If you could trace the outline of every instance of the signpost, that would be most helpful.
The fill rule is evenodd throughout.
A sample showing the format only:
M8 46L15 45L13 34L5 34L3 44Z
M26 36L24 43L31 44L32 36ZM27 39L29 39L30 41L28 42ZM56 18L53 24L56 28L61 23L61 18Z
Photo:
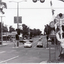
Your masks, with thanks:
M22 17L20 15L18 18L18 23L22 23ZM15 16L14 19L14 23L17 23L17 16Z

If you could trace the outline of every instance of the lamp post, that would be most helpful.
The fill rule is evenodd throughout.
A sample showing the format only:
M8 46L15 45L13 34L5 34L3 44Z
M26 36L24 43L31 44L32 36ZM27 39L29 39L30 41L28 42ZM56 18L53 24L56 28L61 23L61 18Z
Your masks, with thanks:
M17 3L17 30L19 28L19 24L18 19L19 21L18 17L19 19L19 3L23 1L15 2L17 1L8 1L11 2Z

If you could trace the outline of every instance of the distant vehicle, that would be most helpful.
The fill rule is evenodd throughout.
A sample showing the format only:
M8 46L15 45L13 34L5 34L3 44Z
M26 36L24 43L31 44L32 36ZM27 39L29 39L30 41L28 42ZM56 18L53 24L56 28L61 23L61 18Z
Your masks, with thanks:
M25 44L24 42L24 47L27 48L31 48L32 47L32 43L28 41L27 40Z
M37 39L40 41L41 41L42 38Z
M34 41L31 39L28 41L32 43Z
M43 47L43 43L40 41L38 41L37 46L38 47Z

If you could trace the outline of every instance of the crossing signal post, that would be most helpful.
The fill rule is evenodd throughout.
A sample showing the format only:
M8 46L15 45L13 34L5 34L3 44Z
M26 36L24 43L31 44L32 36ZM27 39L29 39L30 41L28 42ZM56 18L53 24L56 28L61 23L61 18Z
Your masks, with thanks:
M56 18L57 22L58 21L56 25L57 25L57 27L59 22L59 27L58 28L60 29L61 39L63 39L64 37L64 14L61 13L60 12Z
M60 20L59 18L60 22L60 27L61 39L63 38L62 35L63 37L63 32L62 28L63 26L63 22L62 24L63 18L62 19L63 15L62 13L59 14Z

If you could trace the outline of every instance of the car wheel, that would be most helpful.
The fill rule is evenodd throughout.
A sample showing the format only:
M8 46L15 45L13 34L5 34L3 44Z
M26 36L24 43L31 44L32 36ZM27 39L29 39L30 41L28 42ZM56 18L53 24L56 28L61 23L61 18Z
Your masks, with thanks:
M38 44L37 47L39 47Z
M38 0L33 0L34 3L38 2L36 1Z

